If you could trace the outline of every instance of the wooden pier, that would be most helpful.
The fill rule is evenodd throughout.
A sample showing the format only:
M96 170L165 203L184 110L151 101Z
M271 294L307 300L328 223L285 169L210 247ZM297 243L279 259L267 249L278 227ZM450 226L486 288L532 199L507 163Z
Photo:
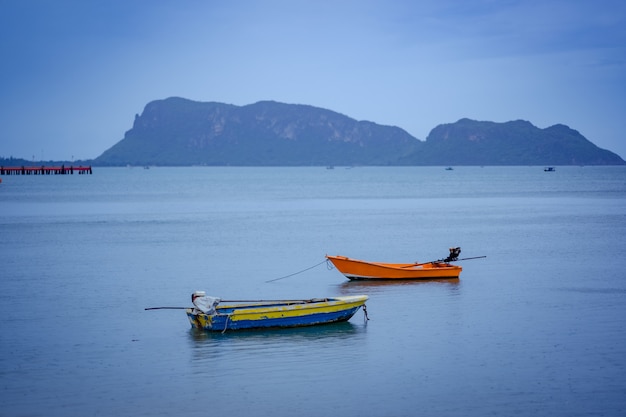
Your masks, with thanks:
M67 175L65 174L73 175L74 173L81 174L92 174L92 170L91 166L77 166L79 167L71 166L67 167L64 165L59 166L32 166L8 167L0 166L0 175Z

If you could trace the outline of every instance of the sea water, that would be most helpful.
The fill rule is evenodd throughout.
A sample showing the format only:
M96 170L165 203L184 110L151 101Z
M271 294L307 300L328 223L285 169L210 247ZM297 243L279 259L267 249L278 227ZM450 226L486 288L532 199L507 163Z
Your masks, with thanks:
M620 416L626 414L626 280L624 251L626 234L626 167L557 167L556 172L544 172L542 167L444 167L156 168L94 168L93 175L13 176L3 178L0 188L0 416L419 416ZM223 299L309 298L366 293L369 321L360 310L349 322L311 328L210 334L191 329L183 310L144 310L148 307L187 307L195 289ZM350 282L324 262L326 254L389 262L422 262L444 258L453 245L462 247L461 258L487 256L462 262L461 279L452 281Z

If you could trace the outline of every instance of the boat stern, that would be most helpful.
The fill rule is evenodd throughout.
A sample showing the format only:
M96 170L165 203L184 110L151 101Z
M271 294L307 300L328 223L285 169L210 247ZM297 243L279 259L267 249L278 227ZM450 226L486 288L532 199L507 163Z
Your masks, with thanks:
M188 308L186 311L187 316L192 328L201 329L212 329L212 316L210 315L195 312L195 309Z

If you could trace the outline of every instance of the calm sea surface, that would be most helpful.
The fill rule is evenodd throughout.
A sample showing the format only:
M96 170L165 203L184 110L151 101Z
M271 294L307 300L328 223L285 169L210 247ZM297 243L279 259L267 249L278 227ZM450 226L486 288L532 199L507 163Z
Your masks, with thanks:
M95 168L93 175L5 176L0 186L0 416L343 416L626 416L626 167L558 167L555 173L544 172L542 167L458 167L449 172L440 167L399 168ZM214 334L192 331L183 310L144 311L145 307L188 306L194 289L226 299L305 298L367 293L369 323L360 310L348 323L303 329ZM461 257L488 256L460 262L464 268L459 281L380 283L351 283L324 262L325 253L388 262L428 261L445 257L450 246L462 246Z

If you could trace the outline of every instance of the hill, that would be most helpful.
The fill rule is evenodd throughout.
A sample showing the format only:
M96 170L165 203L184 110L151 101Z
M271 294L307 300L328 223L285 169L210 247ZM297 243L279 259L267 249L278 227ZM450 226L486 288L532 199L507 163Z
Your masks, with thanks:
M577 131L560 124L543 129L537 128L529 122L521 120L499 123L461 119L455 123L439 125L431 131L426 140L422 155L414 155L413 161L418 164L428 163L438 165L619 165L625 163L619 156L609 151L601 149L589 141Z
M485 122L462 119L455 123L439 125L432 130L425 141L420 141L399 127L379 125L368 121L358 121L333 111L311 106L264 101L244 106L238 106L214 102L198 102L175 97L148 103L141 115L136 115L132 129L128 130L123 139L94 160L92 164L102 166L145 165L182 166L186 165L283 166L318 165L594 165L620 165L626 163L617 155L594 145L576 131L562 124L542 129L522 120L503 123Z
M381 126L371 122L355 120L332 111L305 105L294 105L265 101L241 107L215 102L201 103L179 98L170 98L165 100L151 102L145 108L141 116L137 115L132 129L126 132L124 139L105 152L93 162L98 165L238 165L242 166L307 165L391 165L396 163L399 157L406 156L422 143L398 127Z

